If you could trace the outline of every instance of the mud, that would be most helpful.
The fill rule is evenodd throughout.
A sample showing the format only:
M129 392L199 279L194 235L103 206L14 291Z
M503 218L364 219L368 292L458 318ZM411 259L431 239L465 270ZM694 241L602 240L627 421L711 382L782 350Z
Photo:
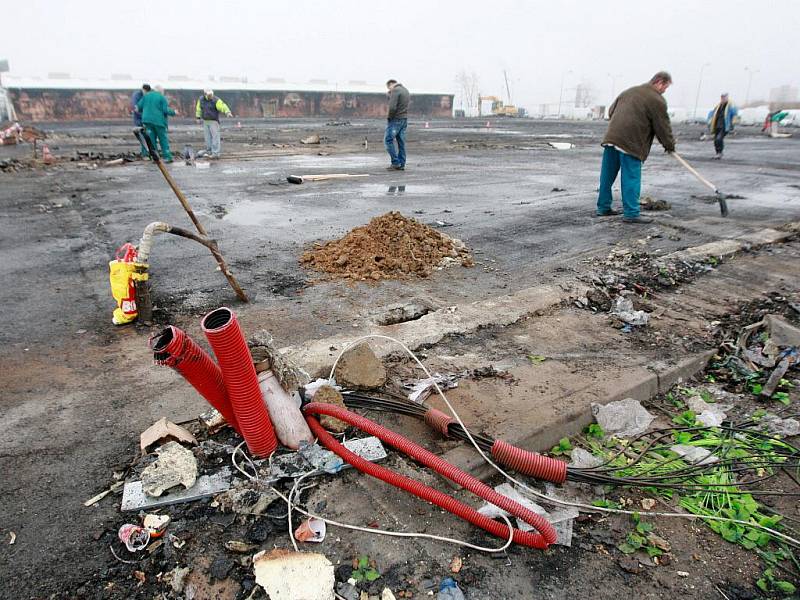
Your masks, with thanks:
M340 239L324 243L303 253L300 260L303 265L323 272L332 277L360 281L388 279L403 279L411 276L428 277L438 268L454 262L466 267L474 266L474 261L463 243L413 219L404 216L398 212L391 212L372 219L367 225L353 229Z

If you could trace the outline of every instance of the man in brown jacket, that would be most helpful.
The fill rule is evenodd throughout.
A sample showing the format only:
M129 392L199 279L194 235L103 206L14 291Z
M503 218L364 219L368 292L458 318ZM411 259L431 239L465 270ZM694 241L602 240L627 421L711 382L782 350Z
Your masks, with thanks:
M649 153L654 138L657 138L667 152L675 151L675 143L667 110L667 105L662 95L672 83L670 74L661 70L647 83L627 89L618 96L609 109L610 124L602 143L604 148L597 205L597 216L619 215L618 211L612 209L612 186L620 170L623 211L623 221L627 223L651 223L652 219L640 216L639 200L641 187L641 168Z

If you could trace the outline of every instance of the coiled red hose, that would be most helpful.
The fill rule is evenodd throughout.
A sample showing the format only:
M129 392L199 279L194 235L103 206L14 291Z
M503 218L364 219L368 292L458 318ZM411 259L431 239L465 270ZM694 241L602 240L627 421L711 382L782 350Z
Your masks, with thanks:
M446 437L450 437L448 426L454 420L451 416L435 408L429 408L425 414L424 417L425 422L433 429L439 432Z
M535 528L540 533L528 532L512 529L513 541L519 544L544 550L557 539L555 531L547 520L509 498L495 491L477 479L404 437L366 418L351 412L342 407L320 403L310 403L304 407L307 422L322 444L360 471L407 491L501 538L509 538L509 527L481 514L471 507L442 492L368 461L347 449L322 427L317 419L310 415L325 414L346 422L378 438L487 501L520 518Z
M516 471L536 478L560 484L566 480L567 470L567 463L559 460L543 456L537 453L525 450L498 439L492 444L491 453L496 460Z
M263 399L251 355L235 315L229 308L221 307L204 316L201 325L218 361L226 391L239 425L239 430L244 438L251 453L261 457L268 456L274 452L277 447L277 442L266 405Z
M182 330L174 326L170 326L150 338L150 346L154 353L154 359L157 364L169 366L179 373L215 408L220 412L225 419L235 430L239 431L236 417L227 395L220 368L208 354Z

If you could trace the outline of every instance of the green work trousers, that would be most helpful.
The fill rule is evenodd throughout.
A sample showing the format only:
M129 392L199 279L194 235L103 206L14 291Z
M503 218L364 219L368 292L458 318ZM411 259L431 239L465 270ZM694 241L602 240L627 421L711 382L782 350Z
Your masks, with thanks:
M151 123L145 123L144 125L154 148L161 153L161 157L165 160L170 161L173 159L169 144L167 132L167 128L164 126L155 125Z

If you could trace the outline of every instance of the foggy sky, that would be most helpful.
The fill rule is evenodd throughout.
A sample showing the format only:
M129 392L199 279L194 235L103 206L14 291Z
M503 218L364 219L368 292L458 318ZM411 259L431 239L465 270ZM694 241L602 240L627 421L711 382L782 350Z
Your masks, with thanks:
M672 106L693 106L701 67L706 62L699 104L713 105L721 91L729 91L735 100L743 103L749 78L745 66L755 70L749 99L767 98L771 87L800 83L799 54L800 10L796 2L692 0L526 1L517 0L485 1L282 0L213 2L208 0L143 2L1 0L6 25L0 44L0 58L8 58L14 76L46 76L48 72L68 72L74 77L106 77L115 72L168 86L167 75L183 75L204 79L209 75L247 76L251 82L276 77L300 84L316 78L344 84L353 79L379 84L391 77L404 82L410 90L421 89L458 93L455 77L460 70L477 73L481 94L506 96L502 71L508 70L514 104L528 106L557 102L563 75L566 99L573 97L576 83L591 84L597 105L609 103L614 75L616 92L647 79L658 69L670 70L675 83L665 96Z

